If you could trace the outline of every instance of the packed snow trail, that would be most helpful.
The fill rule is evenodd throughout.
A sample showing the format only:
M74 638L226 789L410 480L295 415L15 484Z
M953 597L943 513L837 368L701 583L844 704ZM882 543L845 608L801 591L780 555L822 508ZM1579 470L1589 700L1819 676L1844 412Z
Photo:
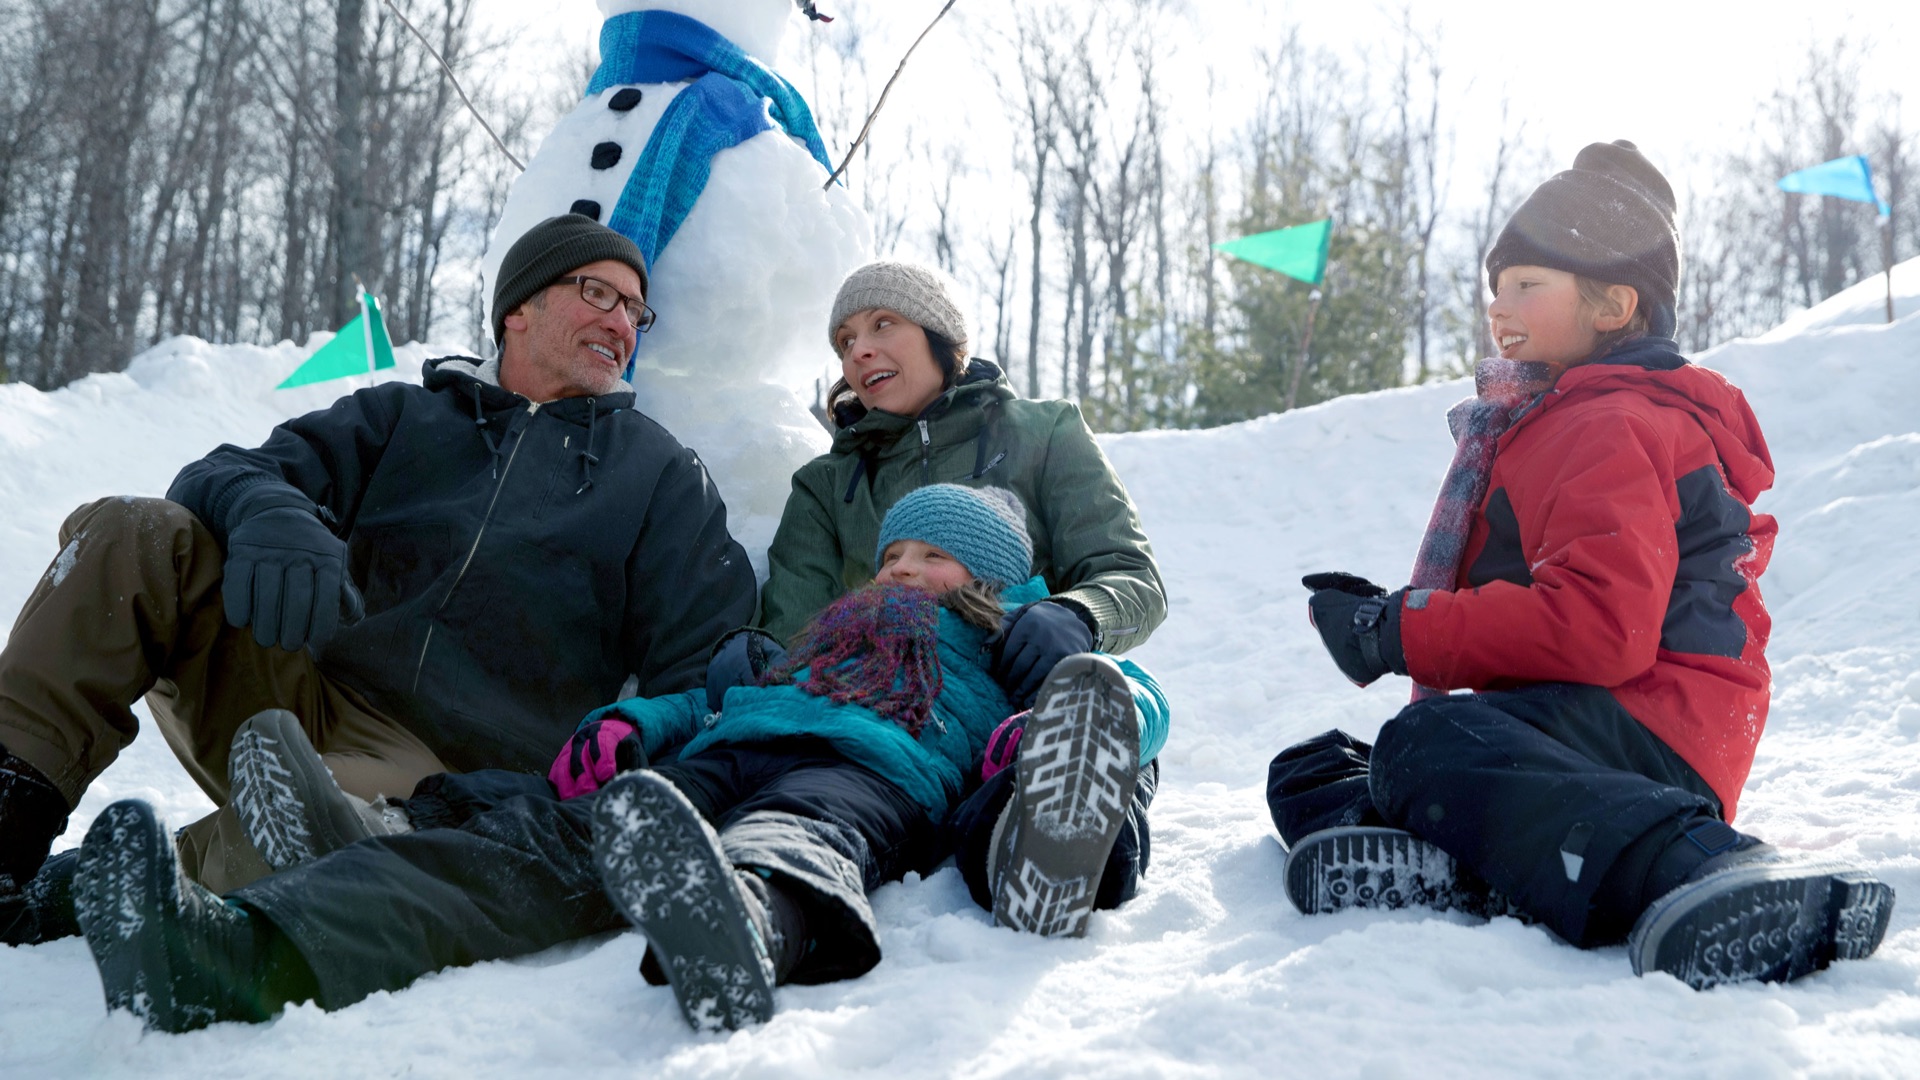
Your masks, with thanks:
M875 893L886 960L865 978L826 986L780 988L772 1023L723 1038L690 1033L669 992L639 979L640 938L627 933L439 975L333 1014L300 1005L267 1026L226 1024L186 1036L146 1035L129 1015L106 1016L88 949L79 939L0 951L0 1071L10 1076L465 1075L1205 1077L1646 1075L1911 1077L1920 1058L1920 601L1920 261L1898 268L1900 322L1873 322L1879 280L1863 283L1760 339L1729 344L1700 358L1744 387L1772 443L1780 480L1758 507L1780 518L1780 542L1763 585L1773 617L1774 704L1737 823L1776 844L1860 862L1903 894L1880 953L1792 985L1690 990L1668 977L1635 979L1620 947L1580 953L1519 922L1408 912L1299 917L1282 897L1281 854L1262 801L1266 761L1289 742L1337 726L1366 737L1407 700L1408 681L1392 677L1359 692L1339 676L1306 623L1301 573L1343 568L1395 586L1405 578L1450 451L1442 414L1469 389L1461 381L1365 395L1218 430L1109 436L1101 442L1137 499L1167 579L1172 615L1135 658L1157 673L1175 705L1153 816L1153 866L1137 901L1095 918L1085 940L1039 940L992 927L950 868ZM177 338L139 357L126 374L95 376L53 394L0 385L0 611L13 612L55 555L58 522L78 502L114 493L161 494L178 467L220 442L257 443L281 417L324 405L349 383L272 392L306 350L215 346ZM68 847L111 799L148 798L176 826L209 807L151 731L95 784L59 844ZM393 377L414 377L429 350L411 347Z

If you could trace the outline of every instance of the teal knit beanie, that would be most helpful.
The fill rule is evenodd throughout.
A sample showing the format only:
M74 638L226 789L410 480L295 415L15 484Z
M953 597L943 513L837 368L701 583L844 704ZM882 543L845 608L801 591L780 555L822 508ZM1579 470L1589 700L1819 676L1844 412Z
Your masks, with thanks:
M972 488L954 484L936 484L915 489L899 500L884 517L874 555L874 567L881 566L886 548L903 538L933 545L953 555L977 579L1002 589L1025 582L1031 575L1033 551L1022 503L1011 491L993 487Z

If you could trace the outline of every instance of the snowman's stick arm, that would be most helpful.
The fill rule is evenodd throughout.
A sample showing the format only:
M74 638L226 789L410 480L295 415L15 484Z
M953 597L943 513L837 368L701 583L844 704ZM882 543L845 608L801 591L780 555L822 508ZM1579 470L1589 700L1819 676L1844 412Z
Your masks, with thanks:
M462 87L453 70L425 36L421 33L392 0L382 0L386 5L440 65L454 89L468 109L502 152L523 172L526 166L510 151L474 105Z
M828 191L849 166L853 156L867 137L875 118L885 103L888 94L914 52L927 35L954 4L956 0L947 1L909 48L885 85L879 98L840 164L833 172L822 189Z

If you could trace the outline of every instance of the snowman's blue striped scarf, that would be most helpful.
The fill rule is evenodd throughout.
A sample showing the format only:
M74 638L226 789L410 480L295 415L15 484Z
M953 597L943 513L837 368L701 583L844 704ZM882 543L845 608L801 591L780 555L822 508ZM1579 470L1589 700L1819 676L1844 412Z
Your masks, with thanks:
M678 13L651 10L620 15L604 21L600 42L602 61L585 91L588 98L613 86L693 81L672 99L650 136L607 223L640 246L650 270L704 189L715 153L737 145L769 128L768 114L789 135L802 141L823 168L832 169L805 99L787 81L703 23Z

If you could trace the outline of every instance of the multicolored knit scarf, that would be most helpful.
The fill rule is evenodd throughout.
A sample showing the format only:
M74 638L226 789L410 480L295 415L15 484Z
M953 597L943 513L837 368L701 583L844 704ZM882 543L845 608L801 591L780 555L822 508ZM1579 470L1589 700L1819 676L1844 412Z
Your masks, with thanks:
M1499 437L1509 428L1521 410L1554 384L1560 369L1546 363L1485 358L1474 366L1476 397L1461 401L1448 412L1448 423L1456 442L1456 452L1444 479L1410 577L1407 607L1424 607L1426 591L1454 589L1473 520L1486 495ZM1440 692L1416 684L1413 699L1417 701Z
M944 688L939 657L939 601L933 593L908 586L874 584L844 595L826 608L807 629L785 660L762 678L761 685L793 684L808 694L826 697L838 704L859 704L904 727L915 738L933 717L933 704ZM804 669L805 680L795 678Z

